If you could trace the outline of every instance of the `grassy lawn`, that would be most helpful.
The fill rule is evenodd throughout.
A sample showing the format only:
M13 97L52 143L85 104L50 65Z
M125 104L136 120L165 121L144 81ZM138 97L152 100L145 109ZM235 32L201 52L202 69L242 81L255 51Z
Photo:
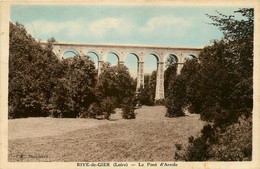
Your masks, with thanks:
M149 107L144 106L140 109L136 110L138 116L133 120L125 120L121 118L120 110L117 110L117 113L112 115L111 120L79 119L66 119L44 118L30 118L9 120L9 161L64 161L68 162L81 161L174 161L174 155L176 150L175 143L183 144L183 146L187 145L188 137L198 135L205 122L200 121L198 115L188 115L184 117L176 118L168 118L164 117L166 110L163 106Z

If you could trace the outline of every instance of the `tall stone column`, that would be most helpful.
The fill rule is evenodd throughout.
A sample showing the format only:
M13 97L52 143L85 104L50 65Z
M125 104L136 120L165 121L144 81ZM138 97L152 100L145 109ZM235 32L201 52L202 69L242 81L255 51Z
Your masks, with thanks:
M99 60L98 63L98 77L100 75L101 71L104 61Z
M179 75L181 71L182 67L183 69L183 64L185 63L177 63L177 75Z
M144 87L144 62L139 61L138 63L137 74L137 91L141 86Z
M157 72L156 87L155 100L164 99L164 62L158 62L157 65Z

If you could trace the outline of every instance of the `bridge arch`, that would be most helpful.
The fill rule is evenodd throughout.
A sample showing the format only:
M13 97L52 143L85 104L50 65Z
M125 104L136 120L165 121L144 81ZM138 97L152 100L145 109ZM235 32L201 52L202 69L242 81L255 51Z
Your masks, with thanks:
M99 52L95 51L97 50L91 49L87 51L87 55L88 53L92 53L95 54L99 61L100 59L101 61L101 54L100 56Z
M62 58L67 58L72 57L79 56L79 52L76 50L72 48L66 50L62 53L61 57L62 55Z
M129 54L134 55L137 59L138 63L140 60L139 55L135 52L130 51L130 52L127 53L125 58L126 60L126 58Z
M145 74L149 74L153 72L155 70L157 70L158 66L159 61L160 63L160 58L158 53L154 52L149 52L144 56L143 60L144 64L144 72Z
M96 50L90 49L92 50L88 50L86 54L94 63L97 70L99 67L100 55Z
M173 62L176 64L180 62L180 61L177 54L175 53L167 53L169 54L165 55L164 59L165 67L168 67L168 61Z
M114 50L109 50L111 51L108 51L104 59L105 62L108 62L108 58L109 57L113 56L112 55L116 57L117 59L117 63L114 64L118 64L120 60L120 56L118 52ZM113 59L112 60L114 59L110 58L109 59ZM112 63L111 64L112 66Z
M190 53L186 54L184 58L186 59L184 60L190 59L197 58L199 57L195 54L193 53Z
M137 78L138 74L139 56L138 58L138 55L134 52L130 52L125 56L124 60L124 64L129 70L130 74L133 78Z
M145 61L147 57L147 56L152 55L156 58L157 62L160 62L160 56L159 58L160 55L156 52L149 52L145 55L144 60Z

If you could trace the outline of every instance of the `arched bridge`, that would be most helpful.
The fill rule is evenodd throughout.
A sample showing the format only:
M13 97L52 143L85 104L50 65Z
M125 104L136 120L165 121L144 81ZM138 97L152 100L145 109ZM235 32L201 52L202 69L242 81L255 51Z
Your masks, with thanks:
M177 69L177 73L179 73L185 61L187 56L197 57L202 48L194 48L172 47L145 46L123 45L101 44L87 44L65 43L53 43L53 51L58 57L62 59L64 54L69 51L73 52L77 55L87 55L87 53L92 53L96 55L98 59L98 74L99 74L103 63L106 61L106 58L109 53L112 53L117 56L118 60L118 64L124 64L126 56L129 54L135 55L138 61L137 74L137 89L144 84L144 60L147 55L154 55L157 60L157 74L156 91L155 100L164 99L164 77L165 63L168 56L174 56L175 59L178 66ZM47 44L43 42L42 45Z

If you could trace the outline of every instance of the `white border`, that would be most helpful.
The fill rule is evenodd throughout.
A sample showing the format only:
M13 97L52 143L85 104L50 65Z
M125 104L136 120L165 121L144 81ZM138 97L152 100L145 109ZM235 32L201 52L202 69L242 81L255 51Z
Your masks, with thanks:
M170 6L168 5L177 6L249 6L255 8L255 23L254 46L254 97L253 120L253 159L249 162L176 162L179 167L161 167L165 169L170 168L191 168L195 169L199 168L210 169L221 168L228 169L226 168L247 169L260 169L260 135L259 137L260 131L259 129L260 125L260 87L260 77L259 73L260 63L259 32L260 28L259 21L260 0L240 1L229 0L213 1L204 0L198 1L156 1L152 0L148 1L107 1L85 1L81 2L71 1L64 1L46 2L40 1L42 2L23 1L4 1L0 2L0 13L1 17L0 34L1 39L0 44L0 91L0 169L13 169L20 168L33 169L40 168L47 169L45 168L62 169L85 168L91 168L89 167L77 167L77 162L70 162L66 163L62 162L7 162L8 152L8 98L8 65L9 43L9 31L10 9L10 5L16 4L37 5L109 5L138 5L161 6ZM147 167L135 167L138 168L149 168ZM118 168L127 168L125 167L115 167Z

